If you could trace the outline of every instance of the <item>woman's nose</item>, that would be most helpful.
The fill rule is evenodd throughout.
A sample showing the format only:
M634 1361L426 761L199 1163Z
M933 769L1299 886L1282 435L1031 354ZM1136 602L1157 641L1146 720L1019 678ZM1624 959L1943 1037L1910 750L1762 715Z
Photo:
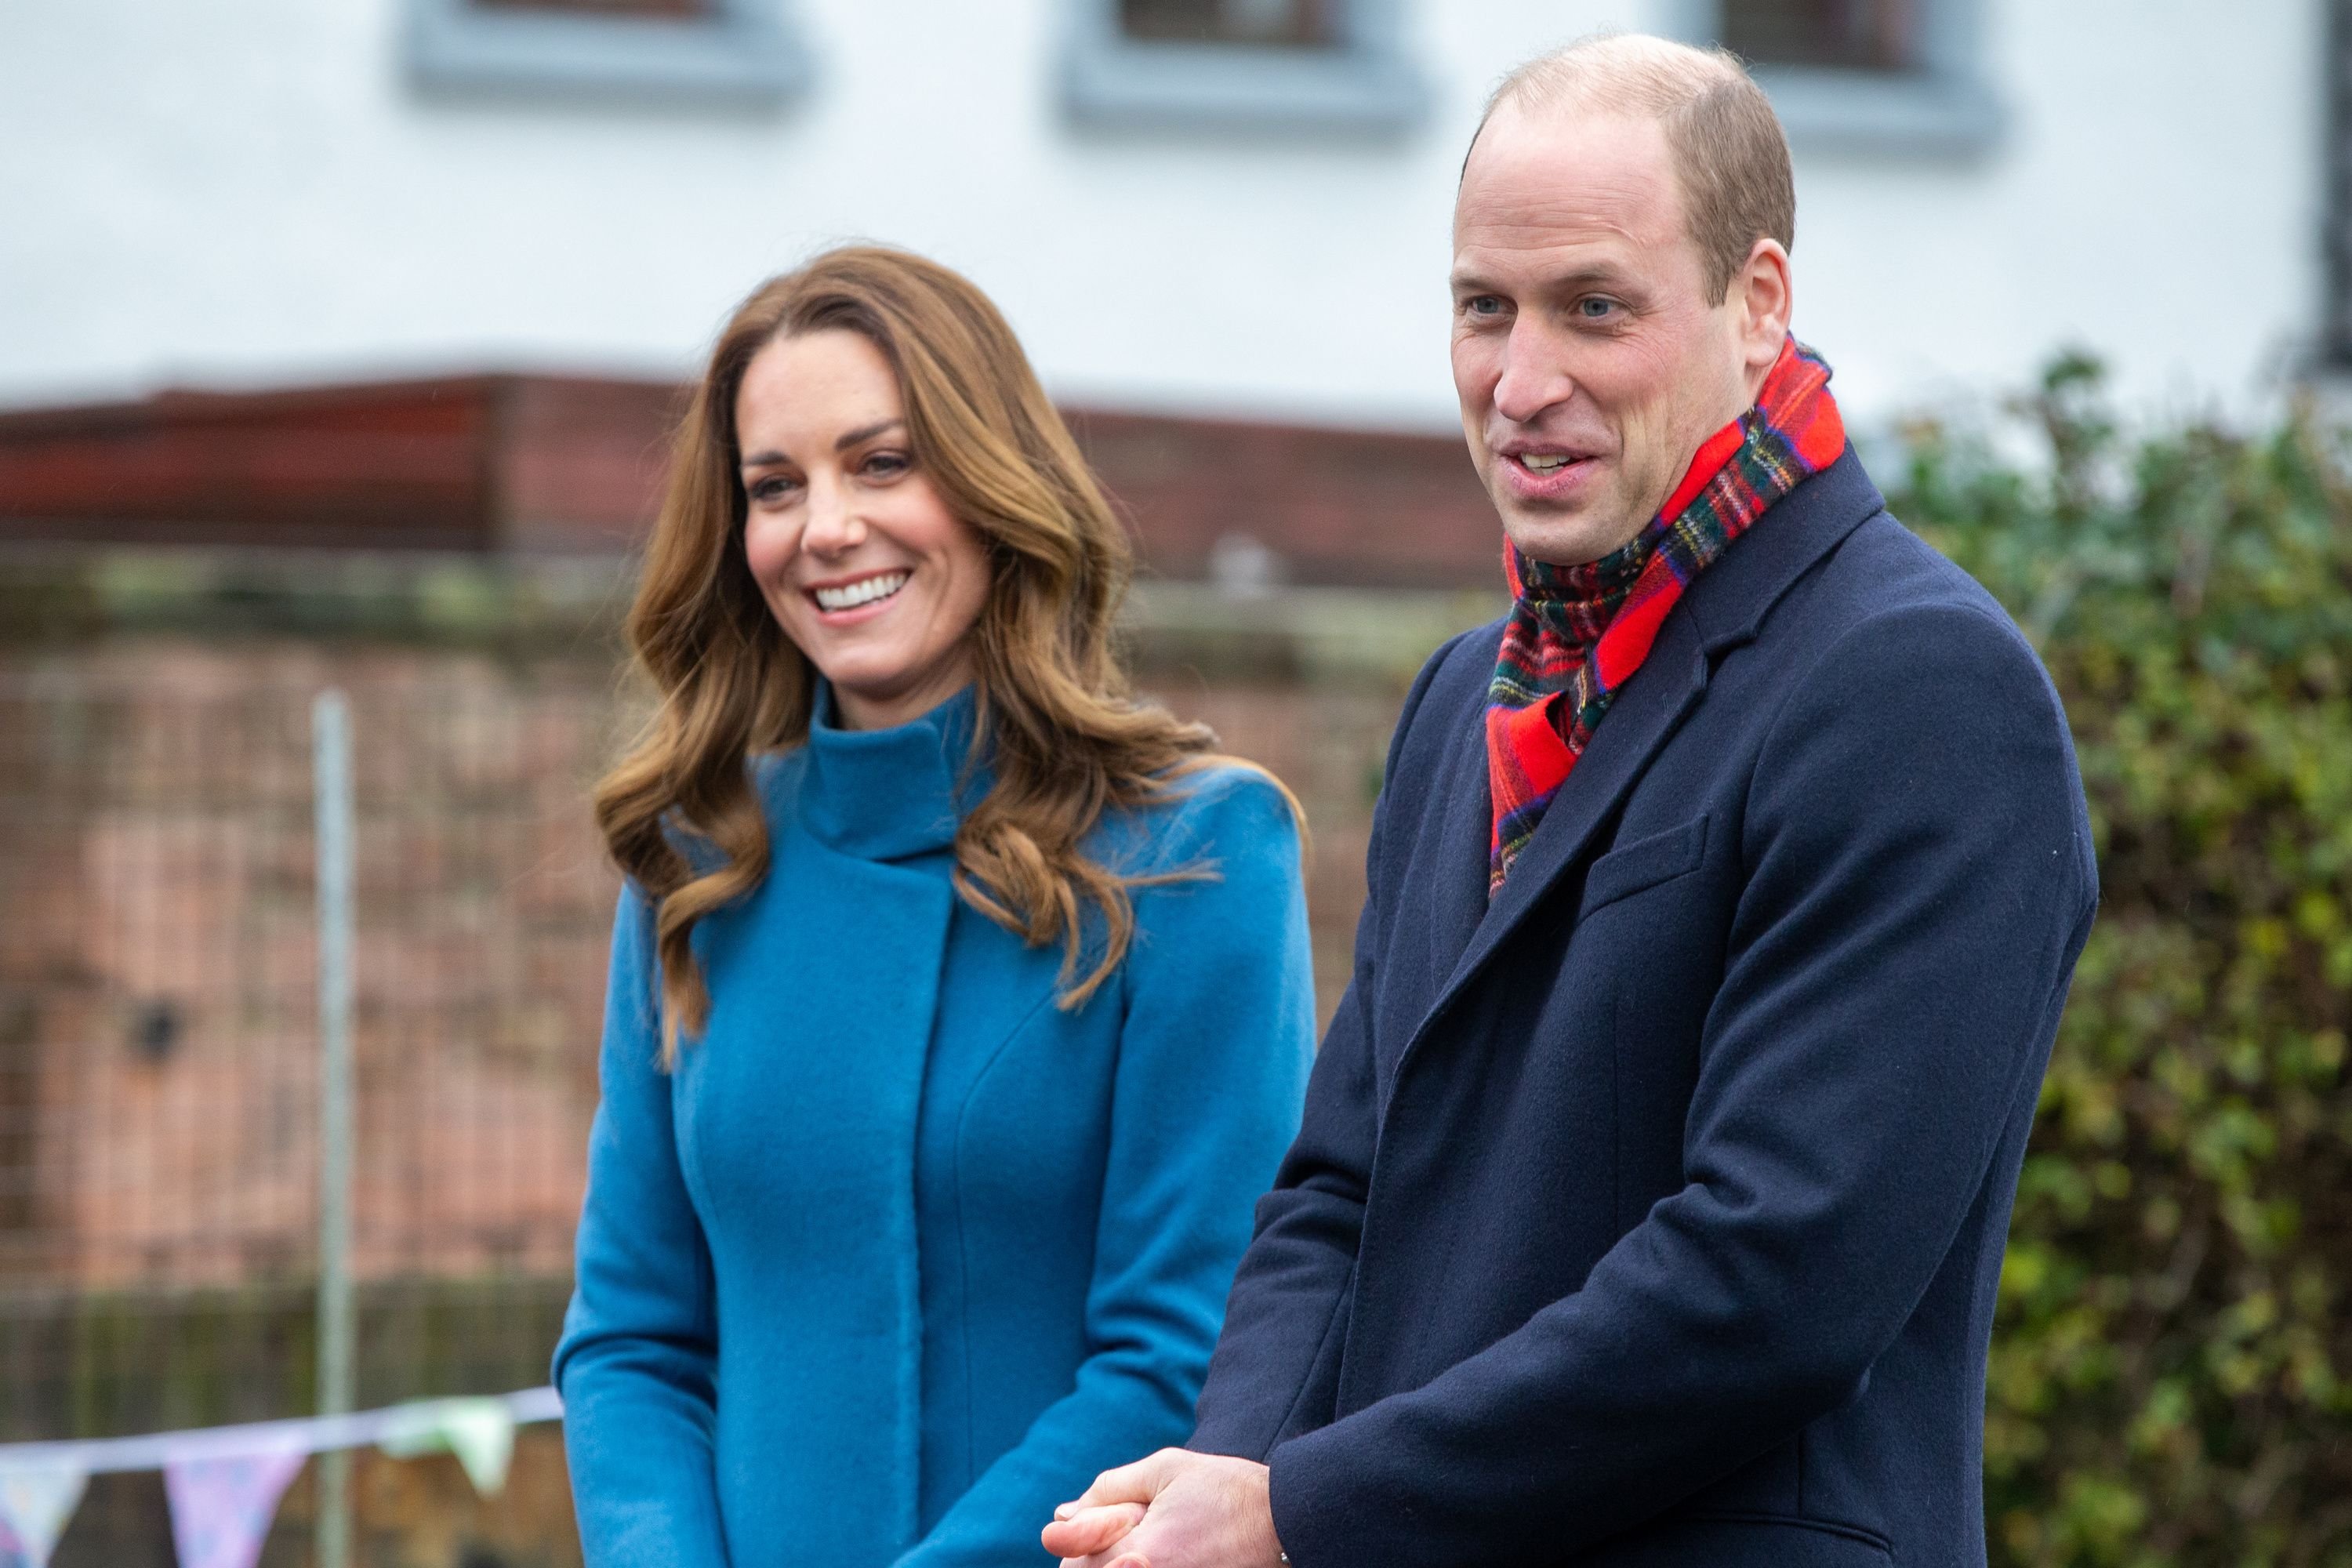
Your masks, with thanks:
M814 489L810 498L810 509L802 541L803 549L820 555L836 554L855 547L864 538L865 527L846 498L835 489Z

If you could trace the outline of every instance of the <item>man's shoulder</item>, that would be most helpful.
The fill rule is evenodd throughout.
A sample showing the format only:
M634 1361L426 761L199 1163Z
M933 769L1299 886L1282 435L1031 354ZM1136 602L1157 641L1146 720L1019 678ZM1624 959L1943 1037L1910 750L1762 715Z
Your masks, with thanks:
M1874 642L1899 644L1906 639L1964 640L1987 658L2040 667L2038 657L2007 610L1983 586L1883 509L1861 523L1769 616L1760 640L1781 645L1805 663L1854 634L1864 632Z
M1764 747L1843 750L1892 770L1953 751L1982 759L2011 758L1994 780L1958 766L1908 773L1918 798L1948 789L1969 819L1992 820L1981 809L1988 790L2036 798L2082 828L2082 791L2064 709L2037 651L2000 603L1965 572L1883 510L1864 522L1767 623L1757 650L1767 663L1750 677L1776 688L1779 700L1760 703L1751 720L1769 731Z
M1434 711L1457 712L1465 709L1483 710L1492 683L1503 634L1510 617L1507 615L1455 635L1431 655L1415 687L1422 689L1419 702L1409 704L1409 711L1427 708Z
M1431 654L1407 693L1392 736L1388 772L1392 778L1417 757L1426 757L1468 731L1483 730L1477 721L1486 707L1508 615L1454 635Z

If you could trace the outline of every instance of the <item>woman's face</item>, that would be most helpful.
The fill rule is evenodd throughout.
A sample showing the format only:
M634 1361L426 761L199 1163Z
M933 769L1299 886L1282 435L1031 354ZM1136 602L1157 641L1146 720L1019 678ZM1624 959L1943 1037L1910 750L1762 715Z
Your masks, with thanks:
M750 569L783 632L832 683L845 728L881 729L914 720L958 690L971 677L970 635L992 585L986 552L979 531L954 516L913 455L896 376L877 346L856 331L827 330L772 341L751 360L733 410L748 508L744 546Z

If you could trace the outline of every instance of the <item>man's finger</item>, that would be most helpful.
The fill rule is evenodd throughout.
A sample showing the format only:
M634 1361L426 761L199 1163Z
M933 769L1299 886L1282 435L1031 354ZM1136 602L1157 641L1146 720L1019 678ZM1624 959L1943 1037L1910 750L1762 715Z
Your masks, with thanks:
M1162 1449L1130 1464L1101 1472L1082 1496L1055 1509L1056 1519L1071 1517L1079 1510L1128 1502L1149 1503L1160 1489L1169 1470L1171 1456L1181 1455L1182 1450Z
M1083 1558L1065 1559L1059 1568L1150 1568L1149 1559L1142 1555L1129 1552L1108 1557L1100 1554Z
M1044 1549L1062 1559L1081 1559L1109 1550L1145 1518L1145 1506L1139 1503L1121 1503L1083 1510L1046 1526L1040 1536Z

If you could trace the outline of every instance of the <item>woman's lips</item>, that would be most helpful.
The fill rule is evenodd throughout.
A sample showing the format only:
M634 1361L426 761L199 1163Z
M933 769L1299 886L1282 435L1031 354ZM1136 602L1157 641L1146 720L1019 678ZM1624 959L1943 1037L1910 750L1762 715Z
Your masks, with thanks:
M844 582L819 585L804 592L825 624L846 624L877 616L901 593L912 575L909 569L892 569Z

